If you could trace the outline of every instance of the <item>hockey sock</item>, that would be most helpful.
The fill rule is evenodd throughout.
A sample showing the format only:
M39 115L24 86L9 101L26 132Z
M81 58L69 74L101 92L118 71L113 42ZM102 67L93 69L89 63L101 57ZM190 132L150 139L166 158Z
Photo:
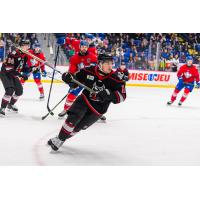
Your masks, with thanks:
M5 94L2 99L1 105L2 106L0 107L5 109L10 101L11 100L11 96Z
M37 85L38 89L40 93L40 94L44 94L44 91L43 86L40 79L34 79L34 80Z
M67 139L71 138L74 134L73 135L74 126L71 124L73 123L71 123L66 120L63 125L59 133L58 137L61 141L65 141Z
M66 101L64 106L64 110L68 110L71 106L75 100L77 96L73 94L69 93L67 96Z
M180 89L179 91L176 87L171 97L171 101L174 102L176 99L177 95L180 91Z
M180 100L180 102L182 102L183 103L186 99L188 95L190 92L190 91L187 87L186 89L185 87L184 92Z
M11 99L10 101L10 105L14 105L17 101L19 98L19 96L15 95L17 94L14 94Z

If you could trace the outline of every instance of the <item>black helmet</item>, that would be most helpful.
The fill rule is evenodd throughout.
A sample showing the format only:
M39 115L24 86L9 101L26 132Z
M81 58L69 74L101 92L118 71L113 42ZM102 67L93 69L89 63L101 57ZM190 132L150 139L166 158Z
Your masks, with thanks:
M98 60L101 62L109 61L113 61L113 56L112 55L107 53L102 53L104 54L99 54L98 56Z
M20 41L20 46L29 45L30 45L30 41L28 40L24 40L24 39Z

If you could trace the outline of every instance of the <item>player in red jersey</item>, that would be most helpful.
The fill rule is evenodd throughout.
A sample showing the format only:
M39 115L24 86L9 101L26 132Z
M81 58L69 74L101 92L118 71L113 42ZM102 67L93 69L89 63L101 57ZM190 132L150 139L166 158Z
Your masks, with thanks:
M34 81L37 85L40 95L40 100L43 100L44 98L44 91L43 86L41 80L41 74L44 77L46 77L46 72L44 64L37 61L33 58L30 55L28 61L29 73L26 75L30 76L32 72L34 80ZM40 44L39 45L38 43L33 46L33 49L30 49L29 52L39 58L45 61L46 59L43 52L41 51ZM22 79L21 78L21 83L23 84L26 82Z
M193 66L193 60L192 56L188 56L186 59L186 64L180 67L180 68L177 74L179 82L178 83L171 97L171 100L166 103L169 105L171 105L176 99L178 93L184 88L184 92L178 104L180 106L181 106L183 102L184 102L188 95L193 90L195 82L196 82L196 87L199 88L200 86L199 77L199 73L197 68L194 64Z
M69 69L70 70L68 70L70 74L74 75L81 69L88 67L92 64L95 63L96 65L97 61L97 57L93 54L89 52L88 51L88 46L89 46L88 42L83 40L80 44L80 49L79 53L76 54L70 58ZM82 87L75 87L77 88L70 89L65 102L64 109L58 116L60 117L64 117L67 113L68 110L71 106L75 100L82 89Z

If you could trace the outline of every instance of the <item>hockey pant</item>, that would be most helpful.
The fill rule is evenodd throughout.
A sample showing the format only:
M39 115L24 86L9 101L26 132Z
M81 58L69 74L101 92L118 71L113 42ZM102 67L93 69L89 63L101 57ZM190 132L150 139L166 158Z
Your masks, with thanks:
M5 93L2 99L1 105L2 106L0 107L5 109L9 103L12 105L14 105L17 101L19 97L23 94L23 88L21 83L18 77L15 77L9 74L6 74L2 73L1 75L0 73L1 80L3 84L4 90L5 88Z
M63 125L59 133L58 138L63 141L70 138L81 130L85 130L101 118L102 115L94 112L90 109L83 99L84 98L80 95L68 111L68 116Z

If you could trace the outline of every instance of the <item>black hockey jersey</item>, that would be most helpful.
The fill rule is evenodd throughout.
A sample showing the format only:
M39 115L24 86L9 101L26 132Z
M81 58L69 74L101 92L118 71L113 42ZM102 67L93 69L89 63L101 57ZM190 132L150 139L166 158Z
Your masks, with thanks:
M82 95L83 99L90 109L98 114L104 114L107 110L111 102L115 104L123 102L126 98L126 94L125 85L123 81L119 79L114 71L108 74L104 75L102 75L100 70L98 66L97 65L95 66L89 67L81 69L78 73L77 71L75 78L80 82L97 92L107 89L111 92L111 97L113 98L109 101L106 101L102 102L96 98L94 94L90 93L88 90L84 89L81 95Z
M5 61L3 62L1 70L1 73L6 73L15 76L19 76L21 71L26 71L27 67L28 56L20 51L21 50L15 50L11 52L10 52L7 57Z

